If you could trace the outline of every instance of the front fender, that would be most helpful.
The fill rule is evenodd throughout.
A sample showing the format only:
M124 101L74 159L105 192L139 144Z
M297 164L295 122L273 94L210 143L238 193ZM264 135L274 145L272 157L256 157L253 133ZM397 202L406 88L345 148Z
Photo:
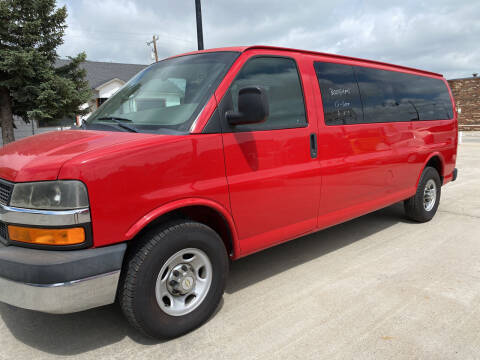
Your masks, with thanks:
M125 234L125 239L130 240L134 237L144 228L153 221L161 216L182 208L193 206L203 206L211 208L222 215L227 222L231 232L235 255L240 253L239 244L235 224L230 212L217 202L203 198L187 198L167 203L151 211L143 216L132 225Z

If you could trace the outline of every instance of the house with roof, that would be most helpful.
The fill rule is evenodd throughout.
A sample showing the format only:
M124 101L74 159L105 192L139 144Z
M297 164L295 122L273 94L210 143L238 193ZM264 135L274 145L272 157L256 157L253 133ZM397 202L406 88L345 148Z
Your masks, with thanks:
M107 62L86 61L79 66L86 70L86 78L92 90L93 94L92 99L87 103L82 105L82 109L89 108L91 113L123 86L127 81L149 65L117 63ZM74 119L63 119L54 124L40 124L34 120L29 123L25 123L21 118L14 116L14 132L16 140L29 136L40 133L68 128L74 123ZM177 101L179 89L174 85L164 91L170 93L172 101ZM58 59L55 65L59 67L66 64L71 60ZM78 117L76 120L77 125L80 125L82 120L88 117L88 114L82 117ZM4 145L0 136L0 146ZM145 103L152 100L145 99Z
M86 70L86 78L93 92L93 96L90 102L85 104L80 108L84 109L89 108L91 113L116 92L131 78L149 65L106 62L86 61L79 66ZM66 65L70 60L59 59L56 63L58 67ZM77 119L77 124L90 115L88 114Z

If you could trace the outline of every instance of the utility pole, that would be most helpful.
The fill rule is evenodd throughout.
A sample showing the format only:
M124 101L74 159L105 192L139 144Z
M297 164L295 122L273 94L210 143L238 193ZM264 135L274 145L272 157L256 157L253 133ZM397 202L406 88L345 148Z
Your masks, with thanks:
M201 11L201 0L195 0L196 14L197 35L198 50L204 50L203 39L202 16Z
M160 38L156 35L153 35L152 40L153 41L147 42L148 47L149 46L153 43L153 48L155 57L155 61L158 62L158 57L156 41Z

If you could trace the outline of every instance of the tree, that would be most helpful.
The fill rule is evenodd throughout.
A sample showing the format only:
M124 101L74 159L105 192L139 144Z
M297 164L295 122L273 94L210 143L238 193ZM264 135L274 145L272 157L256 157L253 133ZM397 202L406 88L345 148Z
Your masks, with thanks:
M21 116L26 122L33 120L59 119L85 113L86 110L79 110L79 106L87 102L91 96L91 91L85 78L86 72L78 66L86 59L85 53L81 53L75 57L66 65L55 69L55 62L58 57L56 50L63 42L67 12L66 7L56 8L56 0L0 0L0 125L2 129L2 136L4 144L14 141L13 126L13 115Z

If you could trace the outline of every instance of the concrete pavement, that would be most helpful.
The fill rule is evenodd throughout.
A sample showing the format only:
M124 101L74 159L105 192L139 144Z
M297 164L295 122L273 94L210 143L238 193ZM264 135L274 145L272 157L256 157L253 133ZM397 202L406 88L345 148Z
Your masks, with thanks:
M398 204L349 222L245 258L233 264L226 294L217 314L203 327L181 338L159 343L144 339L129 327L116 306L109 306L67 316L58 316L36 313L0 304L0 359L43 359L62 356L74 356L79 359L309 359L329 358L391 359L408 358L439 359L480 359L480 144L467 142L459 146L459 180L444 187L439 211L433 220L425 224L412 223L404 219L402 205Z
M463 143L480 143L480 131L462 131L460 137L460 141Z

